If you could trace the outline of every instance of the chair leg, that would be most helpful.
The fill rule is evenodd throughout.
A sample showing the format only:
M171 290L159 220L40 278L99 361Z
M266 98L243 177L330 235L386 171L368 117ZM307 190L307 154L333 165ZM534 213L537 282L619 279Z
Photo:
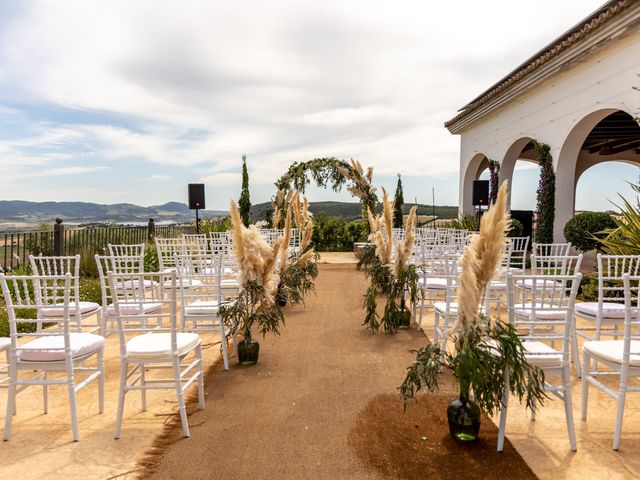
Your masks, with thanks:
M7 407L4 430L4 442L9 440L11 430L13 415L15 411L16 397L16 383L15 385L16 377L15 372L10 373L10 377L8 391Z
M142 364L138 364L138 365L141 370L140 375L141 373L140 382L140 386L145 387L146 385L146 372L145 365L141 363ZM140 390L141 394L141 401L142 411L147 411L146 390L147 389L143 388Z
M73 439L74 443L79 441L78 421L77 416L77 405L76 392L75 388L73 374L68 378L67 383L69 396L71 419L72 425Z
M183 433L184 437L189 437L190 435L188 420L184 398L184 395L182 387L180 368L179 362L180 362L179 358L175 357L173 363L173 368L174 372L175 384L180 415L183 428Z
M571 354L574 364L577 378L581 378L583 374L581 366L578 343L576 329L575 320L574 316L573 325L571 332L571 347L572 349Z
M221 347L223 359L224 368L225 370L229 370L228 352L227 343L226 333L224 327L224 325L221 325L220 329L221 343Z
M505 370L504 375L504 388L502 402L502 407L500 411L499 428L498 434L497 451L499 452L503 451L505 434L507 411L508 411L509 389L509 374L508 370Z
M425 291L421 291L421 292L420 315L418 323L417 330L420 331L422 330L422 322L424 309L425 297L426 293Z
M582 392L581 397L581 418L583 421L587 419L589 385L588 379L590 376L590 365L591 361L590 356L587 352L583 350L582 380L581 381Z
M100 374L98 378L99 412L101 415L104 411L104 402L105 380L105 373L104 354L104 350L100 350L97 355L97 359L98 367Z
M621 434L624 411L626 395L626 382L625 375L621 374L620 390L617 396L617 409L615 425L613 444L613 450L618 450L621 438Z
M115 440L120 438L122 421L126 388L128 364L124 359L121 359L120 378L120 382L118 402L116 421L116 427L114 436Z
M48 414L48 386L47 384L43 384L43 408L44 414ZM45 382L48 381L48 372L45 371L43 377Z
M204 379L204 375L203 370L202 359L201 346L199 345L196 349L196 353L199 364L199 369L198 367L199 373L198 389L199 403L199 408L204 410L205 406L205 402Z
M571 385L570 378L569 365L565 365L563 368L563 398L565 410L565 415L571 450L576 452L577 448L573 415Z

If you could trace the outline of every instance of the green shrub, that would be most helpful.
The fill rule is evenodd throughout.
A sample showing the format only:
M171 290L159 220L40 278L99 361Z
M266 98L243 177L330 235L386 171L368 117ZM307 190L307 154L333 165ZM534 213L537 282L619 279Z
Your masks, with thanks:
M159 262L157 250L155 243L151 244L147 244L145 248L144 261L144 272L155 272L159 271Z
M600 212L586 212L577 215L567 222L564 228L564 235L567 241L572 243L576 248L584 252L601 247L598 238L604 235L597 235L602 231L609 228L615 228L617 225L614 219L609 214Z
M314 218L314 230L312 240L316 251L353 251L353 243L366 241L367 231L367 225L361 221L347 222L343 217L328 216L321 214Z
M524 233L524 227L522 223L518 220L513 218L512 217L510 227L508 233L508 237L522 237Z

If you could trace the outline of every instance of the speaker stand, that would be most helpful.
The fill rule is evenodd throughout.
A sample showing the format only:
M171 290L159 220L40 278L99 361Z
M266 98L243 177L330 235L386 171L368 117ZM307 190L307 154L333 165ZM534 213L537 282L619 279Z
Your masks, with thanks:
M196 234L199 234L200 232L200 223L198 209L195 209L196 219Z

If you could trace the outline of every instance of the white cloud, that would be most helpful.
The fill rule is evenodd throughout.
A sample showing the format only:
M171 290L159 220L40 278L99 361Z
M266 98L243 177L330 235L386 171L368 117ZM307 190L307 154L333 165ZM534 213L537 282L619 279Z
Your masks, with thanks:
M157 166L157 172L147 171L140 178L165 180L167 167L182 171L184 176L239 189L240 155L247 153L253 184L266 186L274 182L292 162L323 156L352 157L375 167L376 175L443 176L458 171L458 140L442 127L459 108L544 45L601 4L601 0L536 1L537 16L546 20L529 29L519 2L503 1L427 2L414 0L398 3L379 0L275 1L270 2L205 0L170 2L116 0L87 2L83 0L17 2L13 14L0 17L0 123L8 126L0 136L0 172L30 170L42 165L52 172L74 167L69 162L90 168L127 160ZM166 189L166 201L176 198L178 190ZM115 192L119 184L104 184L104 192ZM457 202L457 192L451 191L447 203ZM147 192L156 199L158 194L151 185ZM226 197L208 203L226 205Z

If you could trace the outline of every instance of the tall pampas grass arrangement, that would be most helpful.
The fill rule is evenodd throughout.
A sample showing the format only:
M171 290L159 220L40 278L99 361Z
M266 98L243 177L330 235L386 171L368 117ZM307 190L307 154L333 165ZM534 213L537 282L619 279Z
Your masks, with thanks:
M364 323L371 331L378 331L381 325L387 333L394 333L402 326L408 326L410 319L410 314L406 305L406 296L411 303L417 301L417 286L418 276L415 269L415 265L410 264L409 260L412 256L415 239L416 206L411 209L405 228L405 239L394 247L393 236L393 211L395 200L390 201L387 191L383 187L383 209L382 214L375 217L370 210L366 211L371 232L369 237L374 246L366 249L358 265L359 268L366 264L365 273L371 282L370 286L365 295L364 306L366 312ZM384 313L381 317L377 314L376 293L381 293L386 296L386 301Z
M291 197L291 207L287 215L286 225L290 225L293 220L300 236L299 249L281 261L281 280L278 291L278 297L283 304L287 302L294 304L304 304L304 299L307 294L315 289L314 281L318 274L317 261L319 256L311 245L314 227L312 215L309 209L309 203L307 198L296 191ZM282 250L288 250L288 237L285 245L283 244Z
M437 390L441 372L445 368L450 369L457 380L459 391L459 399L454 400L448 408L456 410L461 404L470 412L477 412L477 421L479 426L480 412L492 415L500 411L505 384L505 370L510 372L509 391L522 401L526 401L527 408L534 409L546 400L544 389L544 373L539 368L531 366L527 361L524 347L514 327L499 320L491 321L480 316L481 304L486 287L499 267L505 246L509 217L506 207L507 181L499 189L497 201L482 217L480 231L465 249L459 264L460 270L459 315L458 322L447 334L453 346L453 351L441 350L440 345L430 344L416 351L416 360L407 369L407 374L399 389L405 403L424 387L432 391Z
M220 306L220 315L224 323L233 332L242 330L244 338L238 346L239 356L244 349L257 344L252 337L252 328L254 324L263 336L269 333L279 334L279 327L284 324L284 317L281 309L276 299L280 278L277 266L281 261L283 237L269 245L255 225L244 226L237 204L233 200L230 206L232 229L233 253L239 266L239 275L240 287L237 298ZM289 235L285 232L284 236Z

